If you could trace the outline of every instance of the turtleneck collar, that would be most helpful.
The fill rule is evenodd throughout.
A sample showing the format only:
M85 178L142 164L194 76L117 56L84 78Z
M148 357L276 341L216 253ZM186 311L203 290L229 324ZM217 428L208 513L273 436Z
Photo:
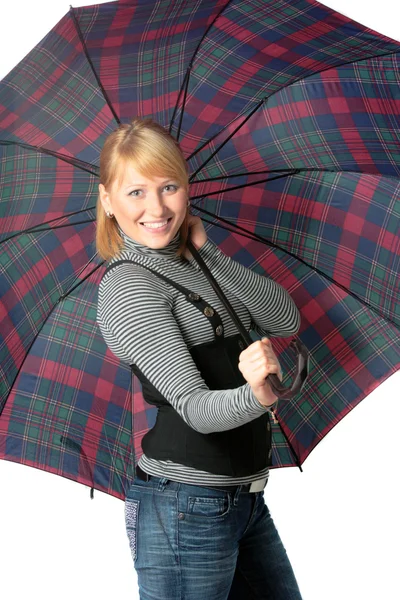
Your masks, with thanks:
M181 257L177 255L177 250L179 249L180 241L180 232L178 231L175 236L166 247L158 249L153 249L136 241L130 237L123 231L118 224L118 229L124 242L124 249L139 255L151 258L157 258L169 260L181 260Z

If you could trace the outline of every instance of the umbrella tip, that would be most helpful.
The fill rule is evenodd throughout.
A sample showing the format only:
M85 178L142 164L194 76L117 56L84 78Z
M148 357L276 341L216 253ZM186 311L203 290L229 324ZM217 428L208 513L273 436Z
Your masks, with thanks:
M94 490L93 486L90 490L90 498L93 499L94 499Z

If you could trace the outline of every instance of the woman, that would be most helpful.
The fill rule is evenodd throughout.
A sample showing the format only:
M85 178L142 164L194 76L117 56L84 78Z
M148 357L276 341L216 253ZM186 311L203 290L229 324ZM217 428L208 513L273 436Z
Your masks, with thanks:
M105 340L114 354L130 365L141 381L144 398L159 407L156 424L142 439L143 452L126 499L126 526L142 600L200 600L253 599L297 600L301 597L289 560L263 499L271 460L269 410L277 401L265 377L270 373L280 374L280 367L269 340L264 337L245 349L230 317L186 246L188 235L248 331L253 328L259 335L291 336L299 330L299 312L284 288L248 269L226 256L207 236L200 219L189 214L189 190L187 165L178 144L166 130L152 121L136 119L120 127L107 138L101 156L96 246L101 256L110 262L99 287L97 319Z

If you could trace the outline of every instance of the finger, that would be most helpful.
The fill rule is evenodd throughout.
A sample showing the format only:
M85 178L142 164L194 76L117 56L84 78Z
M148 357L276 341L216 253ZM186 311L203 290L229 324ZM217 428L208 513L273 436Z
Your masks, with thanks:
M249 367L249 371L254 374L259 375L265 372L266 374L273 373L277 373L279 370L279 363L275 360L269 361L263 358L256 361L244 364L244 368Z
M258 362L266 359L265 355L261 353L256 353L252 352L254 353L243 354L243 353L239 355L239 363L243 362L247 365L254 365L258 363Z
M275 372L270 370L265 368L260 368L255 372L249 374L245 377L248 382L253 386L261 386L265 384L265 380L269 377L267 376L271 375Z
M254 342L247 347L239 356L247 357L258 356L256 355L261 355L266 345L262 344L261 340L256 340L258 341Z
M261 359L278 360L273 350L263 345L262 347L257 347L244 354L245 350L243 353L242 360L247 360L250 362L255 362Z
M256 361L264 356L268 357L270 359L278 360L276 355L273 350L271 342L268 338L262 338L262 340L258 340L254 342L243 351L239 354L239 361L248 360L252 362Z

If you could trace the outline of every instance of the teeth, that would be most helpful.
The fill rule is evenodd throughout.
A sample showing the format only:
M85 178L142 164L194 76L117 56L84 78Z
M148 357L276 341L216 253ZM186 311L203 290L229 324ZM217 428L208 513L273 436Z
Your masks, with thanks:
M165 221L161 223L143 223L143 225L149 228L160 228L166 225L168 221Z

